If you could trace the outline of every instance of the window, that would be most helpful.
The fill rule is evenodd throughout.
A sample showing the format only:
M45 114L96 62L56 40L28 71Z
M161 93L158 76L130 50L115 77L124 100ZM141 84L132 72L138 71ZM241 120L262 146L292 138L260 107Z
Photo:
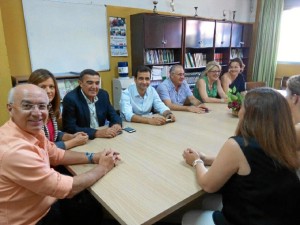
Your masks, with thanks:
M281 25L279 43L278 53L277 60L278 62L299 63L300 65L300 33L298 29L299 25L300 17L300 8L294 8L292 9L283 11L281 21Z

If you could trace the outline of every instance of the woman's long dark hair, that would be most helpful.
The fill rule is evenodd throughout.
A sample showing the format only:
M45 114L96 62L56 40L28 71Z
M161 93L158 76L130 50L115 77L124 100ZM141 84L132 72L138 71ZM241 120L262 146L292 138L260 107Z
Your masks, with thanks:
M244 114L240 120L235 134L241 136L248 142L250 138L254 138L265 152L271 157L276 160L282 165L293 170L299 168L299 161L296 150L296 136L294 124L292 118L291 111L287 101L279 92L271 88L262 87L264 88L257 88L252 90L247 93L243 104L244 110Z

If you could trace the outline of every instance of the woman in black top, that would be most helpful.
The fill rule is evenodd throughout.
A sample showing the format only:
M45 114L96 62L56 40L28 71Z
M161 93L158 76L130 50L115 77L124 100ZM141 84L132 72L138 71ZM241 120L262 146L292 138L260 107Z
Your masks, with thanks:
M257 88L248 92L245 98L243 106L239 113L239 123L236 130L235 136L228 139L223 146L216 158L208 157L202 153L191 149L185 149L183 156L187 163L195 167L197 180L200 186L207 192L213 192L220 191L222 195L223 208L221 212L214 212L210 218L216 224L231 224L238 225L242 224L273 225L300 225L299 205L300 201L300 181L295 171L300 167L299 154L296 149L296 135L289 106L285 98L278 92L270 88ZM183 224L201 224L195 213L191 219L191 214L187 213L183 219ZM208 169L203 165L210 165L212 166Z

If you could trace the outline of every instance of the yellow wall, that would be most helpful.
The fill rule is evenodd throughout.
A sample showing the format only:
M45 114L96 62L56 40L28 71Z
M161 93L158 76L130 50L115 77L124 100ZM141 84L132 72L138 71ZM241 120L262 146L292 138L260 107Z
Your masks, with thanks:
M300 74L300 64L278 64L277 66L275 80L275 85L274 83L275 88L279 88L281 78L284 76L290 76L298 74Z
M0 88L1 92L0 97L0 126L6 121L8 120L9 116L5 106L6 106L7 100L8 92L11 87L11 83L9 66L8 61L7 50L5 42L4 32L3 28L2 13L1 6L0 9L0 60Z
M10 0L8 1L0 1L0 5L2 9L3 23L4 28L8 54L9 63L11 74L14 76L28 75L31 73L31 69L29 53L28 49L24 18L23 13L22 4L22 0Z

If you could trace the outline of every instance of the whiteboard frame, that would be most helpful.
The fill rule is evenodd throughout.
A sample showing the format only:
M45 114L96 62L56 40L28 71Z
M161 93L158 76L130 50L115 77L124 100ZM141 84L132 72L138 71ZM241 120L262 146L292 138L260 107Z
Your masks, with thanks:
M40 68L44 68L49 70L53 73L78 72L88 68L98 71L106 71L110 69L110 60L109 56L108 39L107 23L106 6L92 3L88 4L61 1L37 0L22 0L27 37L29 49L31 65L33 71Z

